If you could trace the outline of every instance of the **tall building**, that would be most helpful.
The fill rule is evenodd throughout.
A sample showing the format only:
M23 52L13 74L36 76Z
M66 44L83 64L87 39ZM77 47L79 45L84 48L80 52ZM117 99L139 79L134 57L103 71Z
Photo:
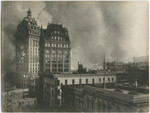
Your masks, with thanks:
M19 25L17 26L17 30L15 35L16 37L16 72L18 73L17 82L17 87L21 87L23 88L28 87L28 80L33 79L35 79L38 74L39 68L39 42L40 32L40 28L37 24L37 21L32 17L30 9L29 9L27 13L27 16L23 18L23 19Z
M41 28L40 46L40 72L43 73L66 73L70 72L70 48L70 41L67 29L61 25L57 24L48 24L47 29L43 29Z
M27 13L27 16L23 18L23 20L19 24L15 35L16 37L16 64L17 80L17 87L21 87L23 88L28 87L28 84L29 80L35 79L38 75L39 71L42 73L66 73L70 72L70 48L70 41L67 29L61 25L57 24L48 24L47 28L45 29L39 27L36 20L32 17L30 8ZM40 51L40 56L39 54Z

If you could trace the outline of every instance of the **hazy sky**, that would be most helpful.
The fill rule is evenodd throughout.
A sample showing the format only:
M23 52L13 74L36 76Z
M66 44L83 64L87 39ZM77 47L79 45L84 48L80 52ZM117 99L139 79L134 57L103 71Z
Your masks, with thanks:
M5 65L9 64L11 61L13 65L14 57L15 59L14 39L13 35L19 22L25 17L28 9L30 8L32 12L33 17L37 19L39 26L41 25L46 28L48 21L54 23L63 23L64 26L67 27L71 41L71 48L72 56L71 58L72 62L71 66L73 70L77 68L77 62L79 61L87 67L90 68L99 68L102 63L105 49L106 59L108 61L116 60L117 61L131 61L133 57L137 56L143 56L148 55L148 2L135 2L2 2L2 40L3 48L4 52L2 57ZM37 15L42 11L41 15ZM44 11L41 10L47 7Z

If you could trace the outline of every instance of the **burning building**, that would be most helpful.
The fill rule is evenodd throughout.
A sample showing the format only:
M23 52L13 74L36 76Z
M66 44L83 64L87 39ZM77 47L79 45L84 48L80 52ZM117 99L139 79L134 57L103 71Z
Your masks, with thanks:
M29 9L27 13L27 15L19 24L17 28L16 37L16 65L17 79L17 87L25 88L28 87L28 81L37 77L39 69L39 42L40 32L40 28L37 24L37 21L32 17L30 9Z
M48 24L47 29L40 28L37 23L37 21L33 18L31 14L31 10L29 9L27 13L27 15L19 24L17 28L16 37L16 62L17 82L17 87L24 88L28 87L29 86L28 82L35 83L30 81L34 81L37 76L38 78L38 73L66 73L70 72L70 48L70 41L67 29L61 25L57 24Z

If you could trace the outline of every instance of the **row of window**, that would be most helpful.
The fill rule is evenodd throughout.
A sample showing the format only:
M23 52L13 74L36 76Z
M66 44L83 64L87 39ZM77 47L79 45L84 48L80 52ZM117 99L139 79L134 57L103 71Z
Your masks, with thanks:
M55 59L52 59L52 63L62 63L64 62L60 59L56 59L58 60ZM46 63L50 63L50 60L48 59L47 58ZM68 63L68 59L67 61L64 63Z
M64 38L57 36L59 37L54 36L54 38L52 35L51 39L58 40L62 40Z
M39 66L39 64L34 63L30 63L30 66L33 66L31 65L35 66Z
M45 55L45 58L62 58L60 59L65 58L69 58L69 56L67 55L59 55L53 54L55 55Z
M31 29L36 30L41 30L37 27L31 26Z
M34 68L32 69L36 68L35 69L40 67L38 66L34 66L34 64L32 65L31 63L30 68Z
M63 72L63 69L58 69L58 71L57 70L55 67L53 70L52 68L52 72L58 72ZM45 69L45 72L51 72L50 70L51 69ZM64 72L68 72L69 70L68 69L64 69Z
M114 78L109 78L107 78L108 82L110 82L110 79L113 81L111 82L114 82ZM95 83L95 79L93 77L92 81L93 85ZM72 79L72 84L75 84L75 79ZM80 78L79 80L79 84L82 84L82 80ZM69 84L68 83L68 80L65 80L65 85ZM88 79L86 79L86 84L88 84ZM58 85L60 85L60 81L58 79ZM101 82L101 78L99 78L100 83ZM106 78L103 78L103 82L105 79Z
M34 39L37 39L35 40L39 39L39 36L36 36L30 35L30 41Z
M57 67L57 64L52 64L52 67ZM63 64L58 64L58 67L63 67ZM69 67L69 65L68 64L64 64L64 67ZM50 64L46 64L46 67L50 67Z
M28 45L34 47L39 47L39 44L33 43L32 42Z
M56 34L56 33L60 34L62 32L58 31L55 31L52 33ZM65 34L68 34L66 31Z
M58 51L54 50L50 51L52 50L45 50L46 53L59 54L65 54L66 55L70 53L67 51L62 52L64 51Z
M63 55L59 55L53 54L55 55L45 55L46 58L63 58Z
M45 59L46 64L47 63L50 63L51 60L49 59ZM67 59L64 60L65 63L69 63L69 60ZM52 63L56 63L57 62L56 58L55 61L53 58ZM61 61L59 58L58 63L62 63L62 59Z
M30 55L31 57L34 53L34 55L39 54L39 51L34 51L34 50L29 53L31 53Z
M30 59L30 63L36 64L37 63L38 64L39 63L36 58L35 60L33 56L33 58L34 59L33 61L31 57Z
M34 30L28 32L31 34L35 34L40 35L40 32L38 31L32 31Z
M39 66L30 66L30 70L39 69Z
M40 71L36 70L30 70L30 73L38 73Z
M37 59L34 59L34 57L32 58L30 58L30 64L36 64L37 63Z
M31 52L33 50L38 50L40 48L38 47L30 47Z
M68 48L70 46L67 44L52 44L48 43L50 44L45 43L45 47L57 47L64 48Z
M39 67L30 67L30 70L39 70Z

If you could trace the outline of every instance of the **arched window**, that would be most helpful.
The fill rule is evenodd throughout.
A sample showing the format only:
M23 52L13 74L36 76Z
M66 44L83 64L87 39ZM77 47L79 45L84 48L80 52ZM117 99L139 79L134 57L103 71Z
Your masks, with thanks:
M47 47L47 43L45 43L45 47Z
M52 50L52 54L56 54L56 51L54 50Z
M106 105L104 101L103 100L102 105L103 111L105 111L105 109Z
M94 108L94 102L92 98L91 100L91 109L93 112Z
M50 44L48 44L48 47L50 47Z
M46 50L46 53L49 53L49 50Z
M58 51L58 54L62 54L62 51Z
M88 97L87 100L87 109L89 109L89 103L90 105L89 99Z
M101 105L99 101L98 102L98 111L102 110L100 108Z
M67 55L68 53L68 51L64 51L64 54Z

